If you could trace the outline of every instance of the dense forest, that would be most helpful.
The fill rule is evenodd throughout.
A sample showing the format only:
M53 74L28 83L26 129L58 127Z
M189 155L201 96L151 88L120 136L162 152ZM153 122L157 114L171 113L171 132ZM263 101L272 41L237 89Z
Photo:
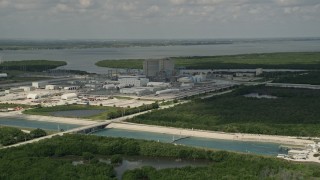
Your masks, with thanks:
M320 71L310 71L308 72L296 74L290 74L285 76L281 76L281 77L274 80L273 82L278 83L285 83L302 84L307 84L316 85L320 85Z
M279 69L320 69L320 52L291 52L289 53L274 53L252 54L229 55L221 56L216 56L182 57L175 57L171 58L175 61L175 67L183 67L187 69L252 69L259 68L274 69L272 68ZM143 63L143 59L135 59L131 60L106 60L100 61L96 63L97 66L113 68L125 68L142 69Z
M157 125L210 130L219 131L278 135L305 136L320 136L320 120L320 91L315 90L278 88L259 86L257 87L251 87L241 88L232 93L203 100L195 100L190 103L176 106L172 108L163 110L156 111L135 117L130 121L136 123L140 123ZM269 95L276 96L276 99L256 98L249 98L243 96L250 93L257 93L261 95Z
M67 63L63 61L58 61L40 60L23 60L21 61L5 61L0 64L0 69L8 71L9 70L30 71L35 72L39 72L47 70L56 68L62 66L66 65Z
M193 167L175 168L159 170L149 167L128 171L124 175L123 179L310 179L320 177L319 165L309 164L298 164L274 158L244 154L239 154L222 151L214 151L157 142L151 141L117 138L102 137L85 135L65 135L55 137L35 143L13 148L0 150L0 179L115 179L115 173L114 168L121 160L121 156L162 157L167 157L175 159L188 159L193 160L204 159L210 162L208 166L200 167ZM99 160L100 157L115 159L113 164L104 163ZM73 160L83 160L83 164L74 165Z
M27 141L28 140L39 137L46 136L47 134L44 130L38 129L31 130L30 133L26 133L17 128L11 127L0 127L0 146L5 146L18 143L19 142Z

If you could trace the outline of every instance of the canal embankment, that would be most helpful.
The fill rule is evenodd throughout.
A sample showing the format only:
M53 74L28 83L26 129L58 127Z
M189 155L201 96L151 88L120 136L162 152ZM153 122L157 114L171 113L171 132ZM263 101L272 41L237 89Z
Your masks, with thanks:
M283 136L267 135L255 134L233 133L229 133L210 131L190 129L186 129L169 127L156 126L150 125L138 124L122 122L123 123L112 123L107 126L107 128L125 129L128 130L141 131L157 133L177 135L180 136L187 136L194 137L207 138L225 140L240 141L259 142L274 143L286 145L305 146L305 145L315 143L311 140L308 140L303 138L299 138L290 136Z
M29 120L36 121L40 121L58 123L62 123L78 125L91 125L96 123L98 122L88 119L69 118L62 117L46 116L36 115L32 115L22 114L22 112L20 111L13 111L11 112L1 112L0 114L0 118L19 119Z

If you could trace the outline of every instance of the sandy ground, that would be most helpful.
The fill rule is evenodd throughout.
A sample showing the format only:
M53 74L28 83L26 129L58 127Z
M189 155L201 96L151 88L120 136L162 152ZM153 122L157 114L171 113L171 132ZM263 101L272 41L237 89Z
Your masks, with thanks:
M284 145L292 145L303 146L307 144L311 144L315 142L309 140L299 139L295 138L297 137L285 136L259 135L255 134L229 133L210 131L197 130L187 129L182 129L178 128L166 127L148 125L129 123L113 123L109 125L108 124L108 128L114 128L132 130L149 132L169 134L175 135L188 136L206 138L219 139L224 140L247 141L266 142L283 144Z
M98 123L89 119L81 119L73 118L55 117L47 116L33 115L29 115L23 114L19 111L14 111L12 112L1 112L0 114L0 118L6 118L21 119L38 121L53 122L64 123L68 124L85 125L89 125Z
M310 154L309 152L307 159L298 159L284 158L285 160L299 162L313 162L320 163L319 157L314 157L314 154L316 153L311 152Z

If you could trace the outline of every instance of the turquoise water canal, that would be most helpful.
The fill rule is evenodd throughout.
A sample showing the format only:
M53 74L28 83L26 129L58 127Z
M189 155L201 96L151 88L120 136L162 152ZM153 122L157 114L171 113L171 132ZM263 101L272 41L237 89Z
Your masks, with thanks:
M280 153L287 153L280 150L280 144L271 143L249 142L238 141L222 140L213 139L205 138L189 137L191 138L182 139L175 142L177 144L189 146L217 149L237 152L254 154L274 156L278 155ZM95 135L101 136L118 137L122 137L138 139L153 140L161 142L165 142L169 143L174 139L180 138L178 136L174 137L173 135L146 132L117 129L104 129L104 130L93 133Z
M280 144L268 143L250 142L223 140L204 138L191 137L179 140L176 140L180 137L167 134L155 133L148 132L136 131L117 129L105 129L100 131L92 133L93 135L102 136L117 137L132 138L137 139L152 140L160 142L171 143L174 139L176 144L190 146L206 148L224 150L244 153L264 155L275 156L280 153L287 153L280 150ZM19 119L8 119L2 118L0 121L0 126L10 126L24 128L41 128L41 129L57 131L60 129L67 130L75 128L81 125L74 125L70 124L49 122L35 121Z

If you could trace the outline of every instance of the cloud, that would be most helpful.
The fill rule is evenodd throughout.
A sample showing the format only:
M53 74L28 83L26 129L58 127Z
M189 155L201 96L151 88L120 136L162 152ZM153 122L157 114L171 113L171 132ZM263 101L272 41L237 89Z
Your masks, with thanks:
M318 0L274 0L274 1L277 5L284 6L311 6L315 5L320 4L320 1Z
M8 6L9 5L9 1L7 0L0 0L0 8L3 8Z
M297 26L300 24L314 21L314 24L320 23L320 0L0 0L0 21L1 25L0 30L2 33L6 24L8 29L10 24L14 24L15 29L23 29L23 26L19 27L20 24L29 22L31 29L35 18L40 19L42 24L49 26L54 23L56 27L64 28L67 25L74 25L69 29L81 29L84 25L88 24L92 27L99 26L102 32L104 28L117 32L119 26L124 29L132 29L133 26L138 26L137 29L144 27L146 29L151 28L150 25L166 27L168 29L179 29L183 27L184 32L196 27L203 27L203 29L218 29L218 26L229 26L233 29L250 25L255 26L275 26L276 23L283 25L290 23Z
M91 0L79 0L80 4L80 5L82 8L86 8L90 6L91 6L92 2Z

